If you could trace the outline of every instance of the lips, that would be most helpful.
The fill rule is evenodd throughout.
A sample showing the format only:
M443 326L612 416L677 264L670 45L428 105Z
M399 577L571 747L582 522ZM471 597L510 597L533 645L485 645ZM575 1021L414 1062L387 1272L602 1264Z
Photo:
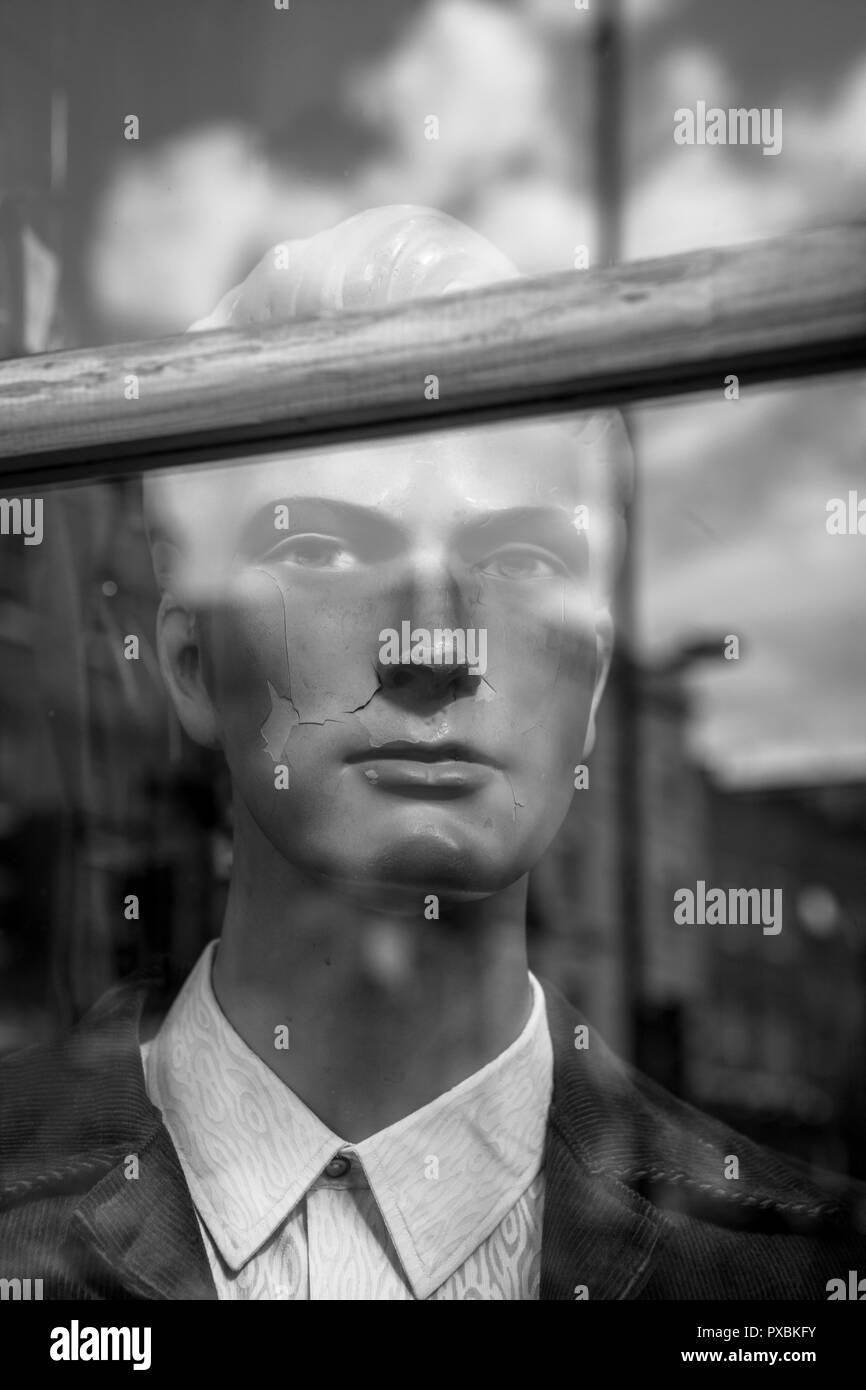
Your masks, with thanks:
M444 799L465 795L483 786L493 775L495 764L468 745L452 742L431 742L421 743L399 740L349 755L347 762L362 767L364 776L372 787L404 796Z
M348 756L347 761L351 763L394 760L427 763L460 762L494 766L493 762L468 745L455 742L420 742L405 740L395 740L383 745L367 748Z

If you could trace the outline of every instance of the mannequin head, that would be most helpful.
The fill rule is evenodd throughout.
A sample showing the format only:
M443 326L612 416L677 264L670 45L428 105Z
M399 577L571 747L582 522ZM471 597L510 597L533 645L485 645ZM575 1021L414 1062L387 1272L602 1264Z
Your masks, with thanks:
M614 419L597 417L578 432L548 423L506 424L284 455L180 476L156 475L146 485L146 504L156 570L163 592L158 627L161 666L179 718L192 739L224 751L234 786L236 836L258 838L302 874L384 910L418 914L428 893L453 906L497 893L525 875L549 845L571 804L574 768L589 748L612 645L607 600L613 534L609 469L611 442L622 443ZM475 246L472 266L478 278L486 263ZM328 234L332 266L340 228ZM503 278L494 252L492 278Z

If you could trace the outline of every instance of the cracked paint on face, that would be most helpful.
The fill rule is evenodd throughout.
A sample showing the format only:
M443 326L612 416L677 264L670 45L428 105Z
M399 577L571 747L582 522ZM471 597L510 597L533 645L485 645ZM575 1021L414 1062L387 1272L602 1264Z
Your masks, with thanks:
M291 700L278 695L272 684L267 681L271 704L271 712L260 730L267 751L272 760L276 764L282 761L290 734L299 724L298 712Z
M234 498L234 536L221 593L211 606L209 666L224 746L236 789L272 845L296 865L344 886L370 885L375 892L399 884L457 900L497 891L527 871L547 846L566 813L573 790L573 766L581 757L597 671L596 614L588 579L586 539L571 526L574 508L583 500L572 442L551 427L509 425L245 465ZM486 632L487 668L483 677L466 667L381 665L379 634L406 621L419 628L476 628ZM274 788L273 767L285 760L291 767L290 790ZM272 516L277 505L288 507L292 526L276 535Z

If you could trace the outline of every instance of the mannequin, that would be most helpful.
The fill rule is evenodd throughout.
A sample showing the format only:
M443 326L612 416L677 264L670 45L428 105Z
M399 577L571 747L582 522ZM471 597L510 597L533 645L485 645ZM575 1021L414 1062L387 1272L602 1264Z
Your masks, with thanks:
M524 925L528 875L561 826L574 791L573 770L589 748L611 653L612 630L603 576L607 540L604 442L626 448L618 420L606 416L575 432L550 423L510 424L286 456L185 477L150 479L146 499L157 574L164 592L157 625L161 666L179 718L193 740L224 751L233 779L234 871L212 982L222 1010L248 1044L333 1130L361 1140L445 1092L510 1045L530 1011ZM367 286L366 244L375 238L378 300L451 289L501 278L509 269L500 254L451 219L421 208L367 212L307 243L278 247L202 327L271 322L276 314L327 308L314 294L332 293L335 263L344 276L336 299L354 305L354 285ZM392 636L409 630L429 637L396 652ZM275 1050L273 1030L283 1022L291 1028L291 1047ZM461 635L446 652L429 633ZM599 517L599 537L584 522Z

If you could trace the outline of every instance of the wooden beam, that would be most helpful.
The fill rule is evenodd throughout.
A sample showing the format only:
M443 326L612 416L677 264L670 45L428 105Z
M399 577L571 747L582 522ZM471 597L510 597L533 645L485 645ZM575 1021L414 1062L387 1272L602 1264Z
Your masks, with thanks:
M5 485L114 475L337 441L625 403L702 390L722 391L725 376L734 372L745 390L760 382L866 367L866 222L733 248L696 252L590 272L571 272L508 282L439 299L411 302L385 311L300 321L254 333L226 330L0 362L0 479ZM439 400L427 400L426 382L437 376ZM125 399L129 376L137 378L138 399Z

